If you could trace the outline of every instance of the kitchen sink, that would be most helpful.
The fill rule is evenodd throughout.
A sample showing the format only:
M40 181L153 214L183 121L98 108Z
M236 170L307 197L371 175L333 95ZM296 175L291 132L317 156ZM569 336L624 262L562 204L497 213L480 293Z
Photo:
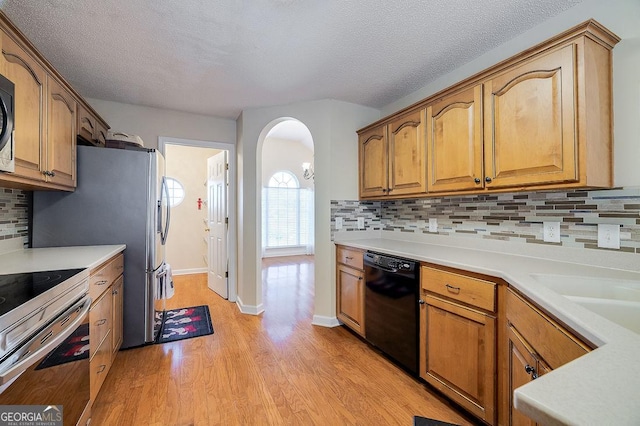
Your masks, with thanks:
M591 311L636 333L640 334L640 280L630 280L577 276L571 276L544 274L531 274L532 278L541 284Z

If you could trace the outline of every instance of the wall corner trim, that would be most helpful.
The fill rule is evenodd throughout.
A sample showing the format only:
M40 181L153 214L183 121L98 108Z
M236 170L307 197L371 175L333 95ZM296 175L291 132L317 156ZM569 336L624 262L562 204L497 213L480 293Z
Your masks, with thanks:
M251 315L259 315L264 312L264 306L263 304L255 305L245 305L242 301L240 297L238 296L236 300L236 304L241 313Z
M335 327L341 325L341 324L336 317L331 317L318 315L314 315L313 317L312 324L314 325L326 327Z

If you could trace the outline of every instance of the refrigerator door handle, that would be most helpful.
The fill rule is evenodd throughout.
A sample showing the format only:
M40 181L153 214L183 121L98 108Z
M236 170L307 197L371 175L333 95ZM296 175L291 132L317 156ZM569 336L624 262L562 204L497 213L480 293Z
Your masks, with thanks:
M165 245L167 239L170 222L170 204L169 191L168 186L166 182L166 177L163 176L162 181L163 195L160 197L165 199L166 203L166 217L165 226L163 231L161 231L161 239L162 245Z

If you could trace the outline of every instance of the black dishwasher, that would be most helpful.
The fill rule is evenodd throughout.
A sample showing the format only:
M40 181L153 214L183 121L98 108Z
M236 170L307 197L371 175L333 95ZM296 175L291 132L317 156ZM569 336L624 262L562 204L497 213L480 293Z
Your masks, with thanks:
M366 251L364 257L365 277L366 281L365 300L366 339L372 344L413 374L418 376L418 342L419 282L419 264L414 261Z

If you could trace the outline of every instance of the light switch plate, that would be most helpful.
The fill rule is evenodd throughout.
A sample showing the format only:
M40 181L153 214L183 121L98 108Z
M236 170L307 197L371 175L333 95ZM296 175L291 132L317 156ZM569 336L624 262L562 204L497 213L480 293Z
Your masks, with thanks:
M343 218L339 217L336 217L335 220L335 229L337 230L341 230L343 226Z
M543 222L543 240L546 242L561 242L560 229L560 222Z
M364 229L365 227L365 222L363 217L358 217L357 219L357 223L358 229Z
M598 247L607 248L620 249L620 225L602 224L598 224Z
M438 231L437 218L429 218L429 229L428 227L429 232L433 233L437 233Z

